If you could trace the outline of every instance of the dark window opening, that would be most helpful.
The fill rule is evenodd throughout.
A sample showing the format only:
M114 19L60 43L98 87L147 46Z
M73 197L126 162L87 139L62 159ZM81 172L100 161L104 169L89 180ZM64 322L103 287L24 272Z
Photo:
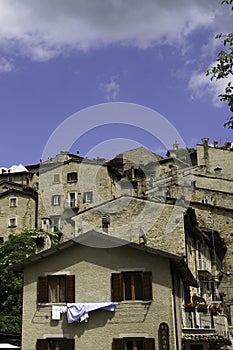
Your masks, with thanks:
M102 220L102 228L103 232L108 233L108 229L110 225L110 216L108 215L103 215Z
M68 173L67 176L67 182L77 182L77 172L70 172L72 173Z

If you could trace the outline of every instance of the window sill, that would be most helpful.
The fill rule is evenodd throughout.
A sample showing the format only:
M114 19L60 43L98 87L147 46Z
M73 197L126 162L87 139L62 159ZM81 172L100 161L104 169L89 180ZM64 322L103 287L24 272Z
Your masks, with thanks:
M65 306L68 304L66 302L56 303L58 302L54 303L37 303L37 306L42 307L47 307L55 305L61 306Z
M118 303L123 304L143 304L148 305L146 304L151 304L153 300L146 301L142 300L124 300Z
M76 183L78 181L76 180L69 180L71 181L67 181L67 183Z

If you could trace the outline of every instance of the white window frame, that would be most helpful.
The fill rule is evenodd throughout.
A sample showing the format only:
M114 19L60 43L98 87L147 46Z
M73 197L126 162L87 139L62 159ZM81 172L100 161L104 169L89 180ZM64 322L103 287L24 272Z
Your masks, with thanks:
M93 201L93 193L92 191L88 191L83 193L83 198L85 203L92 203ZM87 197L91 196L90 197L90 198Z
M18 198L16 197L10 197L9 200L9 207L12 207L10 208L15 207L17 206ZM12 203L15 202L15 204Z
M59 206L61 201L61 196L58 194L54 195L52 195L52 205L55 206Z
M10 217L8 220L8 227L10 228L17 227L17 217ZM11 222L13 219L15 223L15 225L12 225Z
M69 207L73 208L78 206L77 192L69 192L68 196L70 197L68 197L69 199L68 198ZM71 194L74 194L74 204L72 207L71 204L73 201L71 199Z

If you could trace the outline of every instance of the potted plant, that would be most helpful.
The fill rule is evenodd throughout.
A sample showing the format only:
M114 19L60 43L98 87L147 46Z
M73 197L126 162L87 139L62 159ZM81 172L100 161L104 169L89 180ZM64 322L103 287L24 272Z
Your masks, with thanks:
M215 304L211 304L210 307L209 307L212 313L212 315L217 315L221 313L222 311L222 305L217 303Z
M204 303L201 303L197 305L197 310L198 312L207 313L207 311L208 305Z
M187 312L194 312L196 304L190 302L185 304L184 305L184 311Z

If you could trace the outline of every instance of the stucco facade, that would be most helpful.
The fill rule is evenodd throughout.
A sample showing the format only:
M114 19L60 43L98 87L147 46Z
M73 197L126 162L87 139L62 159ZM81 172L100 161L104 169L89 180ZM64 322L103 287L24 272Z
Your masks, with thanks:
M161 323L166 323L169 328L169 341L170 349L181 349L181 312L183 289L182 279L186 278L186 283L195 285L195 281L188 269L182 270L181 258L161 251L151 250L139 245L123 245L122 241L110 239L110 245L105 235L94 233L94 236L87 234L88 239L68 241L66 246L62 245L55 251L30 259L15 266L16 270L24 270L24 292L23 315L22 350L36 349L37 339L56 338L67 338L75 340L75 349L81 349L112 349L113 338L154 338L156 350L158 347L158 331ZM51 304L37 304L37 280L39 276L62 274L75 275L75 303L111 302L111 274L125 271L150 271L152 275L152 300L147 301L137 300L131 300L119 302L115 312L100 310L90 312L88 322L76 322L68 325L66 314L62 314L60 322L51 319ZM102 235L104 248L91 247L97 242L101 242ZM112 243L116 247L111 247Z

